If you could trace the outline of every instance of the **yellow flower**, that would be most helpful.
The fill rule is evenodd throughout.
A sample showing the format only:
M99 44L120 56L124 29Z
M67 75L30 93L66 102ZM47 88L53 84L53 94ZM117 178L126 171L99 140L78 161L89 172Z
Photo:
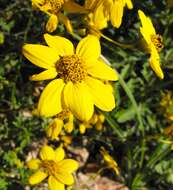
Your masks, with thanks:
M41 45L35 44L27 44L23 46L23 52L24 56L28 59L34 64L46 70L38 74L32 76L30 80L46 80L56 78L47 85L41 95L38 105L38 113L43 116L47 117L56 115L64 109L69 109L75 117L81 120L88 121L92 117L94 110L94 104L100 109L104 111L111 111L115 106L115 102L112 90L108 90L108 86L101 81L106 80L115 81L119 79L115 71L107 65L101 61L99 59L101 53L101 49L99 41L97 37L89 35L80 41L75 52L73 45L70 41L65 38L58 36L53 36L45 33L44 37L48 46Z
M119 175L120 172L119 171L118 164L116 162L109 154L105 149L104 147L101 147L100 152L102 155L104 160L107 164L109 168L113 169L116 175Z
M81 134L83 134L87 131L85 130L91 128L94 126L95 126L96 130L101 131L103 128L103 124L105 120L105 118L103 114L98 114L94 113L92 117L88 122L84 122L79 124L79 130Z
M160 60L159 53L162 49L163 47L163 43L162 36L156 33L155 29L150 18L145 15L140 9L138 12L140 20L141 20L142 26L141 28L140 26L140 31L147 45L147 47L151 55L150 58L149 62L151 67L160 79L163 79L164 77L164 75L160 66Z
M64 147L66 147L71 144L73 139L72 140L72 136L66 135L62 133L59 138L59 139L62 143Z
M65 109L57 115L49 125L47 129L46 128L46 133L48 137L52 140L54 140L58 139L58 137L62 131L63 127L64 127L64 128L67 133L71 133L73 131L74 127L74 117L73 115L69 110Z
M49 125L47 129L46 130L47 137L48 137L52 140L58 139L57 138L59 135L62 129L63 125L64 125L63 120L56 118L49 124Z
M72 159L64 159L65 154L63 148L61 147L58 148L54 151L50 146L44 145L46 146L43 146L40 152L40 158L42 159L34 159L30 160L27 164L30 169L37 170L34 174L30 176L29 181L30 184L33 185L37 184L41 182L46 178L48 177L48 183L50 190L65 190L65 185L71 185L75 182L71 173L78 169L78 162Z
M44 12L50 17L46 25L46 28L48 32L53 32L57 27L59 21L65 25L68 32L72 32L72 28L71 24L69 20L62 12L63 10L68 12L69 13L86 13L86 11L83 7L76 3L71 0L32 0L32 5L34 9L39 9L39 10Z
M94 1L86 0L85 3L85 7L86 9L91 10L89 14L87 16L87 22L90 32L92 33L94 32L93 29L96 30L101 30L107 27L108 25L109 18L108 14L105 14L105 9L104 4L100 1Z
M124 7L128 6L128 9L132 9L133 7L131 0L86 0L85 3L85 8L91 10L89 22L89 25L95 27L95 29L101 30L102 29L106 27L107 27L107 22L110 20L113 26L117 28L119 28L122 22Z

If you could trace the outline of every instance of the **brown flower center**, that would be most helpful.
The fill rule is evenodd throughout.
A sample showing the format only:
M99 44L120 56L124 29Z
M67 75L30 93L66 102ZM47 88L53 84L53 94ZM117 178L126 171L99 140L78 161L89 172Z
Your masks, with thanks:
M74 83L83 81L86 78L87 74L87 73L82 63L82 59L77 55L69 55L71 56L66 56L60 57L60 59L57 63L56 67L60 78L64 79L65 82L69 82L70 81Z
M159 53L163 48L164 47L163 43L163 39L161 35L157 34L155 35L151 35L151 40L156 48Z
M51 8L51 10L48 10L53 14L57 14L61 9L65 2L63 1L65 0L45 0L45 4L50 6Z
M57 180L57 174L59 173L59 169L56 162L52 160L43 160L40 165L41 168L50 176L52 176L56 178Z

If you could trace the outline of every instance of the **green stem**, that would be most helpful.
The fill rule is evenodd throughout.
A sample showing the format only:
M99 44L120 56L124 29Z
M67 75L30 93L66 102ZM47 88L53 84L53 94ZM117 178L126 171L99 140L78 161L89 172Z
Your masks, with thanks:
M119 76L119 82L122 87L126 93L130 100L135 110L136 114L139 124L139 128L141 131L142 135L143 138L144 137L144 128L142 118L140 114L140 110L139 109L136 101L128 86L127 85L124 80L118 72L117 72ZM144 138L142 139L141 150L141 154L140 165L139 163L141 169L143 164L145 153L145 140Z

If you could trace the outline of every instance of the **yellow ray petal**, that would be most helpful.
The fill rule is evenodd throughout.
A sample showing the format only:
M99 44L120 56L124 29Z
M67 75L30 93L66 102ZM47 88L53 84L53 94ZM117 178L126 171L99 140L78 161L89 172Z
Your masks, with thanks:
M27 44L23 46L22 51L24 56L31 62L37 66L43 68L48 69L54 67L55 67L55 63L59 60L59 57L56 51L53 49L49 47L43 45L33 44Z
M155 29L150 18L145 15L143 11L139 10L138 9L138 14L141 21L143 30L147 32L144 33L148 33L149 37L150 36L154 34L156 34L156 33Z
M92 19L94 27L99 30L101 30L107 27L108 23L107 25L109 17L106 17L104 13L104 9L105 9L103 5L100 5L95 11L93 15L93 19Z
M86 85L83 83L79 83L73 84L72 82L68 82L64 89L64 100L65 104L71 111L79 120L83 120L87 121L92 117L94 110L93 101L91 95L88 90Z
M58 163L58 165L60 169L61 170L68 173L71 173L78 169L79 165L78 162L72 159L65 159L61 161Z
M37 171L37 172L30 176L29 178L29 182L32 186L33 185L37 184L43 181L48 175L49 174L47 174L42 171Z
M47 44L56 51L58 55L62 56L67 55L73 55L74 53L74 48L72 43L67 39L63 37L59 36L53 36L49 34L44 34L44 37Z
M48 180L48 183L50 190L65 190L64 184L63 184L55 179L53 176L50 176Z
M41 95L40 99L39 100L38 107L38 111L40 115L48 117L53 116L57 114L62 111L61 99L61 95L64 85L64 83L62 79L56 79L52 81L45 87L45 88Z
M160 66L160 58L158 53L155 47L154 46L153 44L151 47L151 54L149 62L150 62L150 65L153 70L160 79L163 79L164 77L163 71L162 70Z
M46 131L47 136L52 140L57 139L57 138L62 130L63 124L64 126L63 120L57 118L53 120L48 127Z
M78 54L84 61L85 63L86 61L87 65L91 64L92 65L94 64L94 60L95 62L99 57L101 53L101 49L99 40L96 36L90 35L88 35L88 36L82 39L79 43L76 50L76 54Z
M39 81L52 79L56 77L57 76L57 72L55 68L51 68L51 69L46 70L38 74L35 74L30 77L30 80L35 81Z
M44 146L43 146L40 152L40 158L43 160L54 160L55 158L55 152L52 147L51 147L47 145L46 145Z
M27 162L27 165L29 169L31 169L35 170L39 168L39 164L42 162L38 159L31 159L31 160Z
M64 7L63 5L64 10L68 12L69 13L82 13L80 14L85 13L86 13L89 11L87 10L83 7L76 3L70 0L66 2L65 1Z
M116 72L111 67L106 64L101 60L95 62L97 63L91 67L88 68L87 72L91 75L97 78L99 78L105 80L115 81L118 80L118 76Z
M103 84L103 82L99 81L99 80L88 77L86 81L85 81L89 89L89 90L93 97L94 103L97 107L104 111L110 111L115 108L115 104L114 95L113 97L112 91L108 85Z
M53 33L56 29L58 25L58 17L56 16L57 15L51 14L48 21L46 25L46 30L51 33L52 31Z
M74 179L72 175L72 174L65 172L61 172L61 171L58 173L56 173L56 179L57 179L62 183L68 185L72 185L74 183Z
M125 0L126 6L127 4L128 9L133 9L133 4L131 0Z
M119 28L122 22L123 13L124 9L124 1L122 0L115 0L115 1L112 6L111 9L111 22L114 27Z
M65 152L62 146L58 147L55 151L55 161L58 162L64 159L65 155Z

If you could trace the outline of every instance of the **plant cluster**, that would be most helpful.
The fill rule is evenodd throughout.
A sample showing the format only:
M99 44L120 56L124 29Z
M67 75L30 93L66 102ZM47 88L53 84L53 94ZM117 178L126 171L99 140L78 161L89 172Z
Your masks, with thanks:
M173 133L173 91L171 87L173 79L172 75L173 41L172 32L173 14L172 10L173 0L144 1L130 0L38 0L26 1L18 0L8 3L2 0L2 10L0 10L0 45L2 49L0 56L1 63L0 68L0 138L2 142L0 150L0 161L2 166L0 170L0 189L4 190L11 189L24 189L28 188L35 189L45 186L51 190L80 189L87 187L87 183L78 184L78 173L87 173L87 164L94 163L98 166L95 176L106 176L120 183L122 189L127 187L131 190L146 189L170 189L173 182L173 172L172 155L173 143L172 139ZM84 166L75 152L78 147L87 149L89 156ZM106 171L112 171L109 175Z

